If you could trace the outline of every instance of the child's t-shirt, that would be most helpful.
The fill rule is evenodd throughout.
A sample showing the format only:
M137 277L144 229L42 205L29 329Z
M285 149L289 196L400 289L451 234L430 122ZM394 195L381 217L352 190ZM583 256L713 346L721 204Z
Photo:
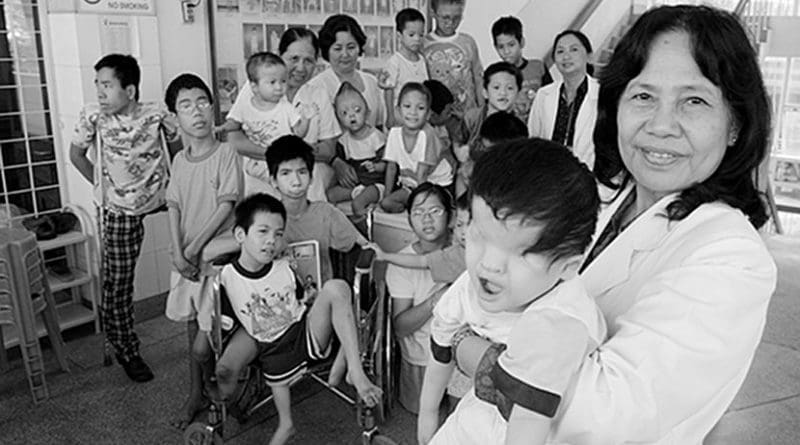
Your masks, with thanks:
M263 266L261 270L253 272L247 271L237 262L225 265L220 273L220 286L227 296L233 310L239 321L250 336L260 342L274 342L293 324L302 318L306 308L302 301L304 289L298 283L287 259L278 259Z
M199 236L205 223L210 220L218 205L227 201L235 203L243 196L243 185L240 162L235 150L226 143L221 143L214 149L198 157L192 156L188 147L177 153L173 161L171 179L166 192L167 207L176 207L180 212L181 246L173 246L174 249L184 247ZM231 213L215 232L214 237L228 232L233 225L235 214Z
M520 69L523 78L522 87L515 101L513 110L516 117L518 117L523 123L527 123L530 110L535 95L539 88L553 81L543 62L538 59L524 59L523 63Z
M349 131L345 131L339 139L339 142L342 146L347 162L354 167L358 176L360 184L366 185L370 185L383 182L384 178L384 172L369 171L360 164L367 160L380 161L379 152L385 145L386 139L385 135L373 127L370 127L370 132L364 137L360 139L355 138Z
M463 398L450 419L438 434L449 438L470 437L469 443L505 443L505 431L509 414L514 404L548 417L556 415L562 399L567 397L573 377L587 356L601 344L607 333L604 317L586 291L578 278L561 282L548 292L533 302L521 313L508 312L488 313L479 306L477 293L472 286L469 274L463 274L445 293L435 307L431 324L431 343L434 359L444 363L452 359L451 342L454 334L466 323L478 334L492 341L506 345L491 373L491 382L476 376L476 387Z
M387 61L384 69L389 74L385 83L393 89L393 96L395 103L399 98L399 94L403 86L409 82L417 82L421 83L429 79L425 57L421 55L418 61L415 62L408 59L399 52L395 52ZM387 104L391 108L397 104Z
M247 88L243 88L226 117L239 123L244 133L251 142L266 149L274 140L282 136L292 134L292 126L297 124L301 116L295 107L283 96L271 110L265 111L258 109L253 103L253 95L244 93ZM246 158L243 170L249 175L267 181L269 176L265 160Z
M466 268L465 259L465 247L456 242L442 249L431 252L425 255L429 271L430 270L432 278L435 282L448 283L452 283L465 272Z
M388 134L384 156L384 160L397 163L399 170L399 181L401 185L414 189L418 185L416 181L416 171L420 163L428 164L433 167L426 181L443 186L449 186L453 180L453 172L450 163L442 156L439 138L431 126L427 124L418 133L415 145L410 152L406 149L402 134L402 127L393 127Z
M386 268L386 284L391 298L411 300L414 307L426 300L436 291L442 288L444 284L438 284L433 281L430 271L426 269L420 269L406 268L390 264ZM398 340L400 346L402 358L410 364L418 366L426 366L431 358L430 345L431 322L429 320L415 332ZM413 243L397 252L403 254L419 254L414 250Z
M169 161L165 153L166 148L161 133L162 129L167 140L172 140L177 137L177 123L162 105L149 102L137 103L132 113L128 115L117 114L111 115L102 113L98 104L88 104L82 109L72 137L72 144L84 149L95 146L98 135L101 140L102 152L102 188L99 187L100 181L95 177L96 193L103 192L102 201L110 211L131 215L140 215L148 213L163 205L165 201L165 192L169 179Z
M443 83L452 93L455 98L456 108L463 112L480 104L476 91L474 72L482 72L477 45L470 35L463 33L457 33L452 36L446 37L437 36L434 32L426 34L423 45L423 54L426 60L430 79L437 80Z
M328 248L332 248L344 252L351 250L358 239L360 235L356 228L344 214L338 208L327 202L312 201L304 213L297 215L288 215L284 236L287 243L314 240L318 241L320 249L322 282L326 282L334 276Z

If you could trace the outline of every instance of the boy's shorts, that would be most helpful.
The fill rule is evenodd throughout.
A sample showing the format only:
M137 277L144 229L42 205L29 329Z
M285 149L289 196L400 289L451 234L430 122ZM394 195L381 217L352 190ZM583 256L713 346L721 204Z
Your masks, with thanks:
M412 413L417 414L419 411L419 401L426 368L425 366L420 366L412 364L404 359L400 359L399 385L398 400L403 408Z
M307 312L296 322L276 341L267 343L258 342L258 350L256 360L269 385L281 385L286 384L302 373L310 361L318 361L326 358L330 355L332 340L324 349L317 341L307 322Z
M212 328L213 300L213 276L200 276L198 283L189 280L176 271L172 271L170 277L170 290L167 298L165 314L167 318L179 322L192 320L196 319L200 330L209 332Z
M359 184L352 189L351 194L351 199L355 199L359 195L366 189L367 185ZM382 200L385 194L385 185L376 183L377 184L373 184L378 190L379 194L378 201Z

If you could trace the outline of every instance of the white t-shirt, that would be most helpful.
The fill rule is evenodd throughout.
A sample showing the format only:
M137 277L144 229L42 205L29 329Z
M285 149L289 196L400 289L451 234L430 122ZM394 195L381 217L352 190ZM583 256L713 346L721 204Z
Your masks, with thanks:
M464 273L445 293L435 307L431 335L438 345L449 346L452 335L466 322L477 333L485 335L494 342L506 344L507 349L501 353L492 373L496 390L512 405L518 404L546 416L557 418L564 405L561 401L569 398L573 382L586 356L602 344L606 335L605 319L578 279L564 281L532 303L521 313L485 313L477 304L477 296L471 285L468 273ZM473 389L464 397L448 420L437 433L431 444L504 444L507 422L498 407L479 398Z
M386 138L384 134L373 127L371 132L365 137L361 139L356 139L349 131L345 131L339 139L339 141L342 145L347 159L357 161L371 159L376 157L378 150L385 145Z
M424 57L420 55L419 60L415 62L408 59L397 51L387 60L385 69L389 76L386 81L387 85L393 88L393 98L396 103L401 90L404 85L409 82L417 82L421 83L429 79L426 62ZM387 104L391 108L397 104Z
M400 184L412 188L416 187L416 173L419 163L430 164L433 168L426 181L443 186L449 186L453 180L453 172L450 163L441 156L440 140L431 126L427 123L423 129L419 131L415 145L410 152L406 150L402 134L402 127L395 127L390 130L387 137L384 160L394 162L398 164Z
M242 130L251 142L266 149L274 140L282 136L292 134L292 128L300 119L300 114L284 95L277 104L270 111L263 111L254 106L251 88L242 88L240 93L228 114L227 117L241 124ZM268 184L269 176L266 161L247 157L244 163L244 170L246 174ZM245 91L250 91L248 95Z
M442 288L446 284L438 284L434 282L429 271L425 269L417 269L405 268L390 264L386 271L386 282L391 298L400 299L411 299L413 306L417 306L429 298L434 291ZM410 335L399 339L402 358L409 363L418 366L426 366L431 358L430 347L430 320L415 332ZM412 243L398 253L419 254L414 249Z

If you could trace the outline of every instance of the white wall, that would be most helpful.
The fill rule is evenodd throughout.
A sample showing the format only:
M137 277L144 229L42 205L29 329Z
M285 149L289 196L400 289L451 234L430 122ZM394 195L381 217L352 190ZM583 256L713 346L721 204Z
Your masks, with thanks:
M770 32L764 55L772 57L800 57L800 47L797 43L800 38L800 17L769 17L769 24Z

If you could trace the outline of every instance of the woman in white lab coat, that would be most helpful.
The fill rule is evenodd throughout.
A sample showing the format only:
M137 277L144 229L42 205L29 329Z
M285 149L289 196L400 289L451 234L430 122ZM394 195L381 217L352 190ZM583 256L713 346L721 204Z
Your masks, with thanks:
M756 56L741 25L733 14L705 7L659 7L644 14L621 40L601 79L595 170L599 181L612 190L612 201L601 213L594 243L587 254L581 273L582 280L605 316L610 337L580 366L570 395L562 400L550 438L553 442L576 444L619 444L623 443L700 444L725 411L743 383L764 328L768 303L776 284L776 268L757 231L769 219L754 182L754 173L768 151L770 111ZM468 336L456 350L460 368L474 373L476 367L493 367L486 341Z
M557 35L554 41L552 57L563 79L539 89L533 101L528 119L529 135L555 141L571 148L574 154L592 169L595 157L592 136L597 116L598 82L591 76L591 68L588 61L593 49L589 40L581 31L567 30Z

